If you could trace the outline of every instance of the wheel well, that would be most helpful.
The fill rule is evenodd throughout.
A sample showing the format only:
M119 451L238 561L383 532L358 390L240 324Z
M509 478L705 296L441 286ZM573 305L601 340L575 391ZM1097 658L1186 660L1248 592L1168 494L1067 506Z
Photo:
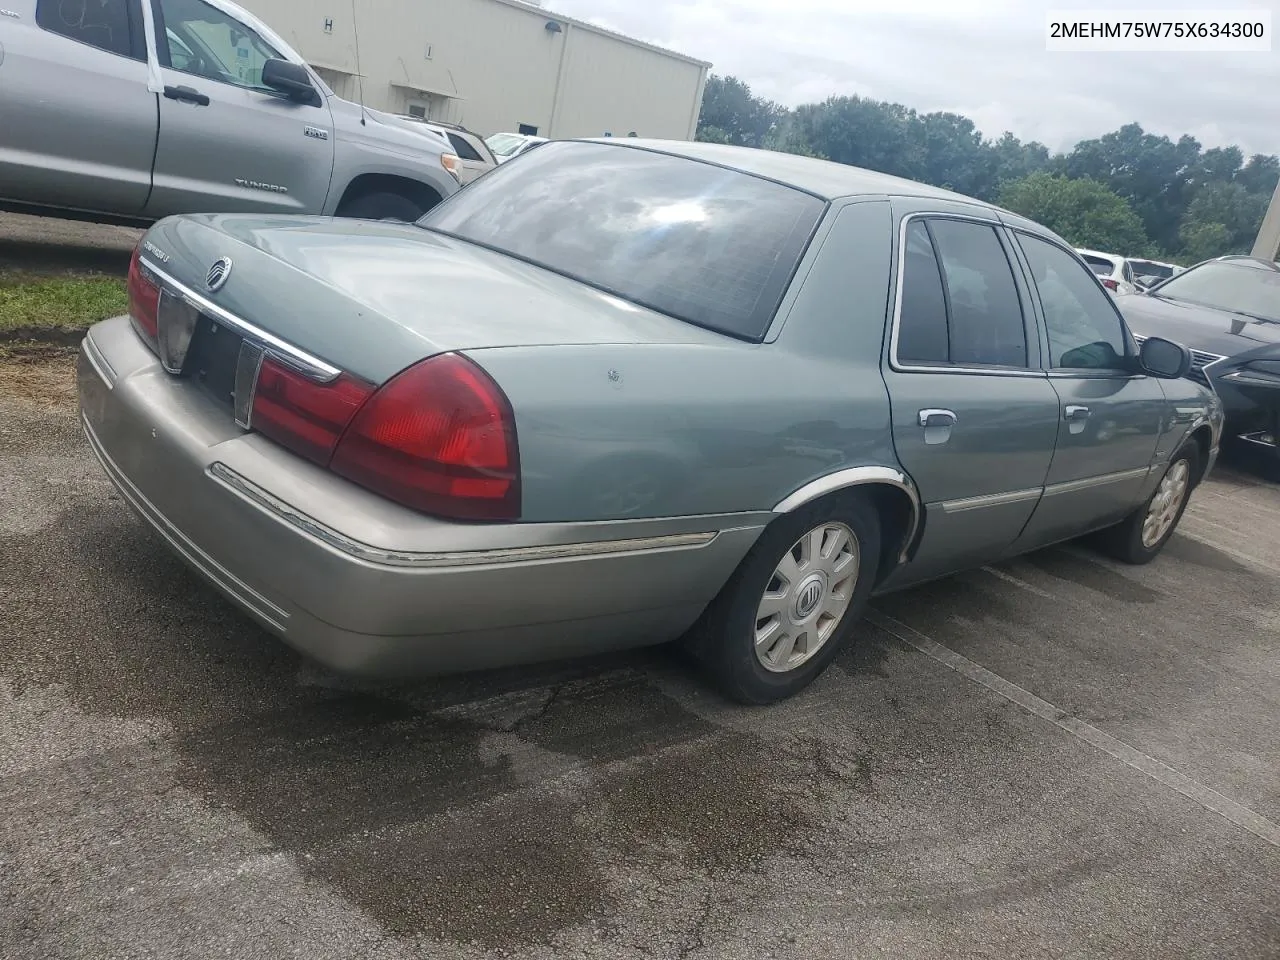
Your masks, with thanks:
M363 174L353 179L348 185L337 208L339 211L345 206L357 199L376 193L392 193L406 197L426 211L441 201L442 197L434 188L420 182L408 178L385 174Z
M1192 438L1195 442L1199 451L1198 474L1194 481L1197 485L1203 478L1208 468L1210 450L1211 450L1212 433L1209 426L1205 425L1196 429L1192 434Z
M877 582L883 581L897 566L900 557L911 544L908 538L915 539L922 519L916 518L917 508L911 496L901 488L892 484L871 482L842 487L811 502L860 494L869 498L874 506L881 521L881 542Z

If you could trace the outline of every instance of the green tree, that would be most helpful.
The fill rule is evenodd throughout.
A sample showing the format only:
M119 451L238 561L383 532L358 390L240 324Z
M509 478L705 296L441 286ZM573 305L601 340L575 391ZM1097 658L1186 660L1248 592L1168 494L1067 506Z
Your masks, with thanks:
M735 77L721 77L712 75L707 78L699 117L697 139L710 142L719 142L761 148L787 110L770 100L755 96L748 85Z
M1220 223L1188 220L1180 229L1181 257L1186 263L1192 264L1221 255L1229 248L1230 239L1227 227Z
M1125 255L1145 254L1151 244L1140 219L1127 201L1093 179L1076 179L1040 172L1007 184L1000 192L999 201L1002 206L1048 227L1075 245Z
M1193 174L1201 158L1199 142L1189 136L1183 136L1175 143L1167 137L1146 133L1138 123L1132 123L1102 137L1078 143L1065 160L1063 171L1072 178L1088 178L1098 181L1129 202L1142 221L1148 236L1160 246L1171 249L1177 245L1180 224L1190 197L1189 188Z
M1270 198L1262 193L1252 193L1237 182L1215 182L1202 187L1188 207L1181 229L1219 223L1224 229L1223 246L1211 257L1230 253L1246 253L1251 248ZM1196 237L1204 237L1203 233L1196 233Z

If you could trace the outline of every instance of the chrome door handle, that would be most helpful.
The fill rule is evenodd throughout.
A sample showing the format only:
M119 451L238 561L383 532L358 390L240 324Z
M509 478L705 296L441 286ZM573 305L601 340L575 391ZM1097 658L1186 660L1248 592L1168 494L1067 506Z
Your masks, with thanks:
M957 415L952 410L933 408L926 408L918 411L919 425L926 428L937 427L951 427L958 421Z
M1090 415L1090 411L1089 407L1082 405L1067 405L1064 409L1064 419L1068 421L1079 421L1087 419Z

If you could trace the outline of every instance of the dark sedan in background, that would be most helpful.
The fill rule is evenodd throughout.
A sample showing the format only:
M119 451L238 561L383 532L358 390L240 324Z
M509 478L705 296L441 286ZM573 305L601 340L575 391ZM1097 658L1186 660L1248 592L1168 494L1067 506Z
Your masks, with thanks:
M1189 376L1216 389L1222 400L1227 420L1225 437L1248 444L1264 452L1268 474L1280 480L1280 264L1245 256L1230 256L1203 262L1138 295L1116 299L1137 340L1154 335L1180 342L1191 349L1194 362Z

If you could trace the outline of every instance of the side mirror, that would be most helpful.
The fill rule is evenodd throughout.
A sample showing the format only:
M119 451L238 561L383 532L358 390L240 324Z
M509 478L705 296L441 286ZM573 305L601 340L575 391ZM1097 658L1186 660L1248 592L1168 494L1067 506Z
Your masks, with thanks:
M1143 371L1152 376L1167 379L1178 379L1186 376L1191 367L1192 359L1189 349L1181 345L1158 337L1150 337L1142 342L1139 353L1139 362Z
M293 101L316 106L320 105L320 98L306 69L300 65L280 59L270 59L265 62L262 72L262 84L286 95Z

